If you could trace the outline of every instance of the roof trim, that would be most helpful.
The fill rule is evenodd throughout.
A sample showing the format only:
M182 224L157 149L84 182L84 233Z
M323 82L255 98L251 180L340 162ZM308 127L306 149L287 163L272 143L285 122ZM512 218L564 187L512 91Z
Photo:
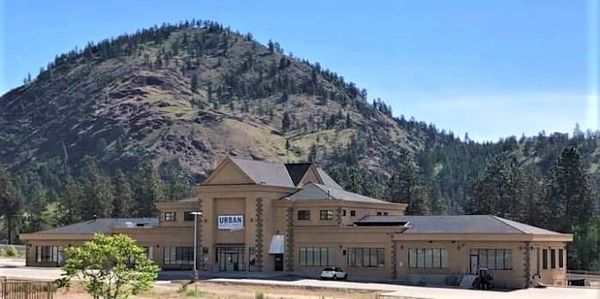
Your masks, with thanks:
M230 163L234 165L235 169L244 177L250 182L252 182L255 184L259 184L259 182L257 182L250 177L237 163L235 163L234 159L229 156L226 156L217 166L208 178L207 178L199 185L210 185L210 182L216 177L218 173L222 171L222 169Z

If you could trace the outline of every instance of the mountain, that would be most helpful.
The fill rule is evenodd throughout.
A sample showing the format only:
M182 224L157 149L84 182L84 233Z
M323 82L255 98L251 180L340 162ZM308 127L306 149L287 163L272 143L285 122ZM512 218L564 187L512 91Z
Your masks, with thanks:
M451 212L463 212L471 183L482 173L487 162L500 153L511 152L524 165L530 165L544 176L561 150L576 140L563 134L518 139L511 137L496 143L476 143L466 139L462 141L450 132L440 131L434 125L392 116L391 108L379 99L367 101L367 91L345 81L343 77L314 63L285 54L277 43L260 44L249 34L241 34L210 21L192 21L146 29L87 46L59 56L34 79L0 97L0 164L18 174L34 169L42 178L43 184L58 187L60 178L44 179L51 174L80 173L86 159L93 159L111 176L118 170L130 172L140 167L143 161L150 160L161 168L173 166L184 170L194 183L208 175L220 158L230 155L275 161L316 161L351 191L392 199L390 178L406 171L406 165L414 159L424 184L435 189ZM581 141L584 157L591 173L598 173L597 135L589 133Z
M27 167L34 163L62 159L75 169L84 156L91 156L108 166L120 168L136 164L147 157L159 164L175 162L200 177L206 176L220 156L228 154L271 160L306 160L313 145L325 156L336 148L344 148L356 135L369 134L378 143L417 149L423 146L422 140L408 132L389 116L366 102L366 93L334 73L294 57L286 56L277 44L261 45L249 35L244 36L212 22L193 22L172 26L156 27L87 46L84 50L61 55L32 81L7 93L0 98L0 163L12 169ZM374 154L360 163L373 168L382 168L381 147L373 146Z

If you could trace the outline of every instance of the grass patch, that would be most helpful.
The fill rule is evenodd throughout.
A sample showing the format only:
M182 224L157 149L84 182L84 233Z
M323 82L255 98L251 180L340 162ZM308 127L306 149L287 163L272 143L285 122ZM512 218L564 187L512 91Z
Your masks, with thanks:
M197 285L193 285L193 287L190 287L190 284L184 282L178 291L178 292L186 297L190 297L197 298L205 297L209 294L207 292L200 290L198 290Z

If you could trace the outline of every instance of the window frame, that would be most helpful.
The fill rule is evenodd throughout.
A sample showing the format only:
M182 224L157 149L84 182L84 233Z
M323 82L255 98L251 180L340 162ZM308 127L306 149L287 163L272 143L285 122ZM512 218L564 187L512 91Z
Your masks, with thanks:
M478 265L479 268L486 268L490 270L504 271L503 270L509 271L513 270L512 249L506 248L474 248L470 250L470 256L476 255L478 259L479 264Z
M334 220L334 211L329 209L325 209L327 210L320 210L320 220L323 221L330 221Z
M449 257L447 248L408 248L408 269L448 269L448 257Z
M356 217L356 210L350 210L350 217Z
M311 210L298 210L296 219L299 221L310 221L311 219ZM301 215L306 216L301 218Z
M358 247L351 247L346 249L346 263L348 267L365 267L370 268L385 267L385 248Z
M321 267L332 266L333 262L333 248L327 247L301 247L297 250L299 250L298 260L298 264L302 267Z
M163 250L164 256L163 254L163 259L164 265L169 266L182 266L186 267L189 266L193 266L193 247L189 246L165 246Z
M542 269L547 270L548 268L548 249L542 249Z
M177 212L175 211L165 211L163 217L163 221L166 222L176 222L177 220ZM171 216L173 217L170 217Z
M556 269L557 264L556 261L557 254L556 253L556 249L552 248L550 250L550 268L552 269Z

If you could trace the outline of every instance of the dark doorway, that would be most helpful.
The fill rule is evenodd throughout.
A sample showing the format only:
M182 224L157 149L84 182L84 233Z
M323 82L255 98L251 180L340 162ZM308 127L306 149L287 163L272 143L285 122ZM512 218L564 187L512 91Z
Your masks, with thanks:
M274 271L283 271L283 254L275 254L274 257Z
M245 271L245 264L244 257L245 247L216 247L216 261L219 266L219 271Z

